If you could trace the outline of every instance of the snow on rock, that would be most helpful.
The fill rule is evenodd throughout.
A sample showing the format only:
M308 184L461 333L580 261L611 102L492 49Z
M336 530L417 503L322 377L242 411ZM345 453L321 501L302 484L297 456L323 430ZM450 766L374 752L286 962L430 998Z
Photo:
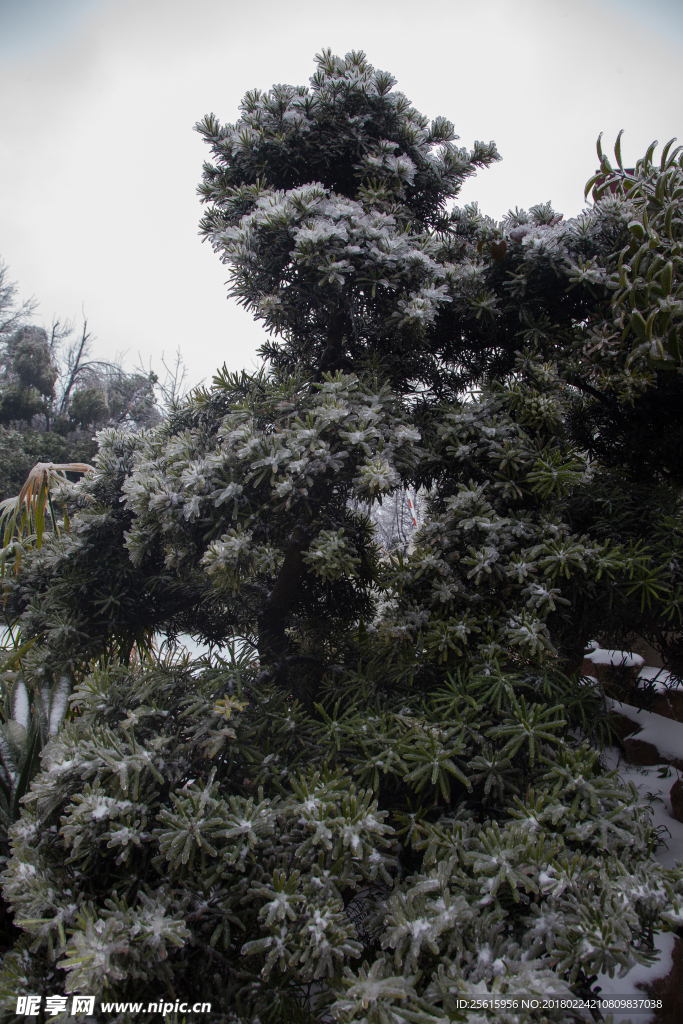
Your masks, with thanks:
M652 745L661 757L660 763L671 763L683 769L683 723L669 719L657 714L640 709L611 698L607 698L607 705L609 709L627 718L635 724L640 727L640 731L631 739L644 743Z
M631 668L638 668L637 678L640 683L652 682L656 693L664 693L673 690L683 690L683 682L679 681L671 672L664 668L646 665L643 657L635 652L606 649L600 648L595 641L591 641L584 656L584 674L596 678L596 674L585 671L589 668L585 663L590 662L595 666L605 666Z
M641 655L631 652L616 650L604 649L597 647L585 654L585 659L590 661L595 665L604 665L630 667L636 667L641 668L645 664L644 659Z
M655 691L659 693L667 692L671 690L683 690L683 683L679 681L666 669L646 665L639 670L638 679L647 682L653 682Z

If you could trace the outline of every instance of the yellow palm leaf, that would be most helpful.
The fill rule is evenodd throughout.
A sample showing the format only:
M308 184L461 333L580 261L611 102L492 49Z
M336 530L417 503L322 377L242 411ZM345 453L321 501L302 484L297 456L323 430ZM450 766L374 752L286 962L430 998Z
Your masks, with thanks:
M0 528L4 545L0 553L0 575L4 576L5 562L13 554L15 574L19 574L23 551L32 546L41 548L45 527L46 513L52 532L59 534L60 530L50 498L50 488L67 482L66 473L85 473L94 469L86 463L37 463L30 472L18 496L7 499L0 504ZM64 528L68 531L68 517L64 508Z

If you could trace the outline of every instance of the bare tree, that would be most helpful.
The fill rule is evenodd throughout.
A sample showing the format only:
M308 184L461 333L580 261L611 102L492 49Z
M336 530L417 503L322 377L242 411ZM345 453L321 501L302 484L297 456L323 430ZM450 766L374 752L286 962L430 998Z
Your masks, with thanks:
M65 415L67 410L71 393L81 374L87 370L83 361L88 352L89 343L91 336L87 330L87 319L84 318L80 339L70 344L66 354L65 378L58 408L58 415ZM53 325L52 337L53 341L51 348L52 354L56 359L57 353L54 341L56 333ZM61 338L68 336L65 332ZM68 333L73 332L70 327Z
M0 342L5 341L14 332L29 321L37 306L36 299L25 300L20 306L16 302L16 284L8 280L8 267L0 260Z
M179 405L191 390L187 383L188 370L182 359L180 348L176 350L174 361L170 367L167 363L163 352L161 359L166 374L164 380L158 379L156 387L161 396L164 407L169 409Z

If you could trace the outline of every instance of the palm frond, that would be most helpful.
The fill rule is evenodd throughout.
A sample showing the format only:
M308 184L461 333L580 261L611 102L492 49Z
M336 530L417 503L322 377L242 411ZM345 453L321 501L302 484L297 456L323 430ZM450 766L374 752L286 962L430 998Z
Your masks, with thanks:
M50 495L51 488L67 482L67 473L85 473L94 469L86 463L69 463L59 464L38 462L31 470L18 496L6 499L0 503L0 531L3 546L0 552L0 577L4 575L7 561L12 555L15 575L20 572L22 556L30 547L40 548L47 523L51 532L59 535L60 528ZM68 531L69 525L68 515L64 506L62 520L63 528Z

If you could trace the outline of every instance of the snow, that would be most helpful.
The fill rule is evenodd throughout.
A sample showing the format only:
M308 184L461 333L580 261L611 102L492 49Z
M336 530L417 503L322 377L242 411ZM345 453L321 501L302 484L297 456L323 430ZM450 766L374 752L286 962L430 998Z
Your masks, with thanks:
M26 730L28 730L29 722L29 702L28 693L24 682L20 679L16 687L13 697L13 703L12 714L13 720L21 725Z
M52 736L57 734L61 723L65 716L67 711L70 686L68 676L61 676L55 689L52 698L49 717L49 734Z
M653 744L665 759L670 760L679 759L683 762L683 723L672 720L651 712L640 709L613 699L607 698L607 706L613 711L628 718L641 728L633 738Z
M597 647L585 655L586 659L591 661L595 665L606 665L632 667L636 666L640 668L644 665L644 658L637 654L625 651L604 649Z
M678 690L683 689L683 682L678 681L667 669L650 666L645 666L638 672L638 679L654 683L655 691L659 693L666 692L673 689Z
M645 989L639 986L648 985L658 979L666 977L671 971L673 964L672 956L676 935L672 932L657 933L655 937L655 945L660 952L660 959L654 966L636 965L625 977L620 978L616 975L612 978L605 974L599 974L597 983L600 987L602 998L618 997L624 999L647 999L648 995ZM611 1011L613 1015L613 1024L651 1024L654 1014L637 1012L632 1009L621 1011Z
M673 868L676 861L683 861L683 824L673 818L669 793L678 773L670 768L668 777L660 778L661 766L656 766L645 768L628 764L622 759L618 748L612 747L603 752L608 769L618 769L620 776L625 783L633 783L642 795L643 801L649 805L654 826L666 829L669 834L664 833L666 845L659 848L654 855L665 868ZM655 935L655 945L660 951L660 960L651 967L637 965L623 978L616 977L611 979L605 974L599 975L598 982L604 996L647 998L646 990L637 987L667 976L672 969L672 956L675 940L675 932L666 932ZM624 1024L629 1019L640 1024L651 1024L653 1015L625 1011L614 1013L614 1024ZM670 720L612 701L619 713L629 712L628 717L635 721L645 714L668 725ZM683 724L670 722L680 730L680 743L679 752L683 757ZM650 735L655 735L657 725L650 725Z
M654 827L662 830L666 843L655 852L656 859L666 868L673 868L677 861L683 861L683 825L673 817L669 793L678 773L663 766L644 767L632 765L622 759L618 749L613 747L604 752L607 768L617 769L624 782L633 783L650 809ZM613 699L607 699L608 708L627 718L640 728L633 737L653 745L666 760L683 759L683 724ZM669 974L673 965L672 957L675 941L675 932L656 934L655 944L660 953L660 960L651 967L637 965L622 978L599 974L598 981L603 997L644 998L648 996L643 987ZM595 645L585 657L595 665L638 666L638 679L654 682L658 692L683 688L665 669L645 665L642 657L631 652L606 650ZM614 1011L614 1024L635 1020L640 1024L650 1024L654 1015L637 1013Z

